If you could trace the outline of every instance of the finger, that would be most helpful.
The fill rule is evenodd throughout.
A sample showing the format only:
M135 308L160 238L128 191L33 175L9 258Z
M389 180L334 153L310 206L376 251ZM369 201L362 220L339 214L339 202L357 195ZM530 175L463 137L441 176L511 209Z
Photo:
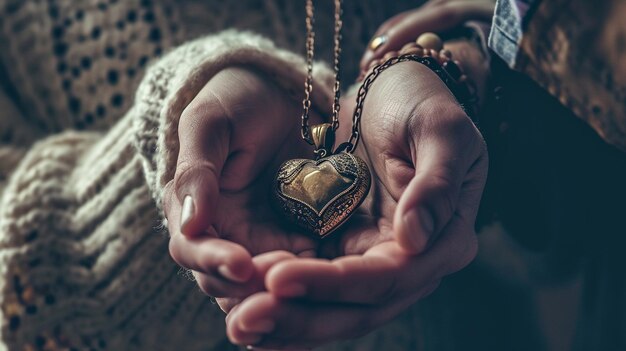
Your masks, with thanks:
M216 298L216 302L222 311L227 314L233 311L236 306L240 304L242 300L238 298Z
M411 296L418 298L429 292L428 288L439 281L445 276L466 266L476 256L477 246L474 228L461 217L456 216L444 230L440 238L431 249L418 256L409 254L395 242L382 243L367 251L365 255L344 257L331 261L315 259L301 259L278 263L267 273L265 284L269 292L280 298L302 298L308 301L323 301L329 303L347 303L367 305L377 305Z
M197 272L193 272L195 278L200 288L205 294L215 297L229 297L244 298L254 293L264 290L264 279L267 271L278 262L295 258L294 254L284 251L276 251L259 255L253 258L254 272L248 280L240 282L227 279L221 271L209 274ZM238 301L229 301L229 304L220 305L223 309L226 307L231 307Z
M251 344L259 347L273 349L281 349L297 347L312 347L320 344L339 339L356 337L364 334L393 317L405 305L397 304L393 307L379 308L348 305L329 305L278 299L268 293L258 293L242 302L233 316L228 320L227 333L230 340L235 343L245 345Z
M415 174L400 197L394 216L394 230L397 240L404 249L415 254L423 252L449 222L457 209L461 188L467 177L468 170L479 156L483 139L469 120L455 105L451 108L433 110L433 114L440 116L437 120L422 125L421 129L435 129L436 133L415 133L422 140L414 140L415 145L412 157L415 170Z
M171 235L169 246L170 255L181 266L197 272L213 276L226 278L228 280L239 283L248 281L253 274L254 270L252 259L248 251L240 245L230 241L219 239L215 237L188 237L180 234Z
M184 235L195 236L202 234L210 225L214 218L215 208L219 194L219 181L221 172L228 155L230 135L230 128L227 114L218 99L207 90L211 85L207 85L182 113L178 129L179 143L180 147L174 179L173 191L176 195L175 199L181 204L180 225L180 230Z
M372 61L381 57L387 52L400 49L407 43L415 40L421 34L425 32L444 32L454 28L469 20L490 20L493 14L494 7L493 3L486 1L451 1L445 4L427 6L413 11L378 35L383 35L387 38L384 43L380 45L374 50L368 48L363 57L360 65L362 70L366 69Z
M304 297L313 301L340 302L369 305L379 304L386 301L391 300L409 290L409 284L404 284L401 280L411 272L411 282L430 283L429 272L424 270L420 271L412 267L414 257L408 254L395 243L390 242L379 245L380 247L361 256L346 256L332 261L317 259L301 259L275 265L268 273L266 280L266 286L269 291L281 298L289 298ZM428 264L428 260L423 260L423 264Z
M216 274L206 274L192 271L193 276L200 290L208 296L216 298L227 298L228 300L235 299L242 299L257 291L250 286L252 286L251 282L247 282L239 283L228 280Z
M296 258L296 257L293 253L285 251L273 251L258 255L253 258L253 263L255 268L255 272L253 277L247 285L250 287L244 297L246 297L254 293L265 289L264 284L264 279L267 272L270 268L279 262ZM238 298L217 298L216 300L221 309L227 314L234 313L235 307L239 305L242 300Z

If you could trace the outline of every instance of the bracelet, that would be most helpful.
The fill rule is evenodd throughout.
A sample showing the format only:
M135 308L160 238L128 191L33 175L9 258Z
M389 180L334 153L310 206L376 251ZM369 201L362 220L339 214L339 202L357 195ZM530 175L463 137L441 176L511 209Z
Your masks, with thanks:
M400 51L388 51L381 59L375 60L371 63L367 71L370 72L367 76L361 75L357 80L357 82L363 81L364 85L375 78L382 70L396 63L407 61L414 61L423 64L436 74L451 92L461 106L470 118L476 123L477 107L478 100L475 87L462 70L460 62L452 59L452 52L443 48L443 42L439 36L433 33L423 33L414 42L410 42L404 45Z

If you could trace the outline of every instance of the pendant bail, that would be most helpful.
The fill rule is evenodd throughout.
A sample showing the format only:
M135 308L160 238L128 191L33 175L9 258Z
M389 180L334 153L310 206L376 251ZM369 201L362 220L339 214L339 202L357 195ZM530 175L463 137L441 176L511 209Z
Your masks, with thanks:
M311 135L316 149L315 154L320 158L326 157L332 154L333 148L335 141L335 135L332 124L328 123L314 125L311 129Z

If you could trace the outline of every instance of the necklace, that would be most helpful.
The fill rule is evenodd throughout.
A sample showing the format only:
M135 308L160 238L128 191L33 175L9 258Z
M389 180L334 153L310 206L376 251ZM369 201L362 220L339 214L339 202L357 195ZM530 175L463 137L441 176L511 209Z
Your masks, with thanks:
M295 159L284 162L277 173L274 189L274 197L278 211L294 224L307 231L323 238L341 226L361 204L369 191L371 180L370 172L365 162L353 154L360 138L359 128L362 103L357 105L352 122L352 131L350 139L333 150L335 142L335 132L339 126L340 92L340 66L342 14L341 5L343 0L335 0L334 57L334 96L331 123L323 123L309 128L309 112L311 105L310 95L313 88L312 76L315 33L313 29L314 21L314 13L313 0L306 0L306 26L307 30L306 53L307 76L305 82L305 97L303 101L302 126L301 133L303 140L315 147L315 159Z

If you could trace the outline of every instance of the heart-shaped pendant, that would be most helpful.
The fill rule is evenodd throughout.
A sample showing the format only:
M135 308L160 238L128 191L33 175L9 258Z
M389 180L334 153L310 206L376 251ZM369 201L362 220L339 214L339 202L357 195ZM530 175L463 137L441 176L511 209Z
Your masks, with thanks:
M323 238L336 229L349 218L364 200L370 188L371 178L368 167L364 161L350 153L341 152L336 154L316 160L302 159L289 160L282 164L278 172L274 191L277 208L282 212L294 223L310 232L314 233Z

